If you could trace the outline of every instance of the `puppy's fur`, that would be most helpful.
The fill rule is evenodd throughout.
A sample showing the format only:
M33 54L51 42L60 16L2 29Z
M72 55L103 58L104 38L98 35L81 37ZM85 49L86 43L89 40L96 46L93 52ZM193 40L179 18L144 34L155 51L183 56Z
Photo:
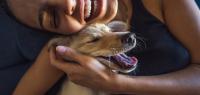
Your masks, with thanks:
M137 60L127 59L127 61L130 61L135 63L130 66L125 67L126 65L121 64L123 65L116 64L116 61L124 61L122 60L118 60L117 58L122 56L120 54L124 55L123 53L128 51L135 47L136 43L135 35L134 34L127 31L127 26L124 22L114 21L106 25L104 24L97 24L99 23L89 25L78 33L73 35L60 37L54 39L50 41L49 46L49 48L54 48L55 50L55 46L62 45L72 48L80 53L95 57L98 60L102 63L107 66L113 71L126 73L131 71L135 69L136 67ZM64 84L62 89L60 95L100 95L98 92L98 94L91 90L74 84L68 81L67 80ZM69 60L71 59L65 58L65 60ZM111 60L116 60L114 61Z

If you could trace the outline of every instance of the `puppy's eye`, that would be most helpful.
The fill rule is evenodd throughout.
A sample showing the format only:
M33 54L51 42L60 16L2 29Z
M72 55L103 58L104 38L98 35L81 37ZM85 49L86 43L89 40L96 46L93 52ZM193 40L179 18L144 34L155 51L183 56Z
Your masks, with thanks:
M86 42L89 43L94 43L99 41L101 39L97 37L98 38L91 39L93 40Z

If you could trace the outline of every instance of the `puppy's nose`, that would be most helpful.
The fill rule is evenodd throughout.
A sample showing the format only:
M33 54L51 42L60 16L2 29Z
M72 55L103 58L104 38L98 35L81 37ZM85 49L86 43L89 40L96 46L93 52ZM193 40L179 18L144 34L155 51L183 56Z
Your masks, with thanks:
M123 35L121 39L121 42L124 44L134 44L136 40L135 35L134 33L129 33L124 35Z

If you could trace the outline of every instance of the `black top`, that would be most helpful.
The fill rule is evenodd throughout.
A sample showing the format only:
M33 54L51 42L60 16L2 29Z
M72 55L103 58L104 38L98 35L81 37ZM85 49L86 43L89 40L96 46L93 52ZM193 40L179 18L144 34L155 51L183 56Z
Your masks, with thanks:
M2 3L3 0L1 0L0 5L0 95L11 95L11 94L16 86L20 79L27 70L34 62L37 56L44 45L49 39L53 37L53 34L42 31L36 30L29 27L25 26L20 23L17 22L15 18L13 18L9 12L5 3ZM47 95L57 95L55 94L58 90L60 85L57 84L48 93L50 93Z
M138 45L136 49L132 50L129 54L132 55L136 55L139 60L139 63L136 70L130 74L141 76L139 75L153 75L166 73L181 69L187 66L190 60L190 56L187 50L170 32L167 26L149 12L144 6L142 2L142 0L132 0L133 4L133 16L131 25L132 27L132 31L134 31L139 39L138 40Z

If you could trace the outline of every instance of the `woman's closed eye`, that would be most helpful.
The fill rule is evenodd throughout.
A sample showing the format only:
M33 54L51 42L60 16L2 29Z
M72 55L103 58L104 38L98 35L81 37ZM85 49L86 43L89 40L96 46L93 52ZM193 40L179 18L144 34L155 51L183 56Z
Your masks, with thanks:
M59 27L60 21L59 11L56 7L52 7L48 9L49 19L50 17L49 22L50 26L56 29Z

